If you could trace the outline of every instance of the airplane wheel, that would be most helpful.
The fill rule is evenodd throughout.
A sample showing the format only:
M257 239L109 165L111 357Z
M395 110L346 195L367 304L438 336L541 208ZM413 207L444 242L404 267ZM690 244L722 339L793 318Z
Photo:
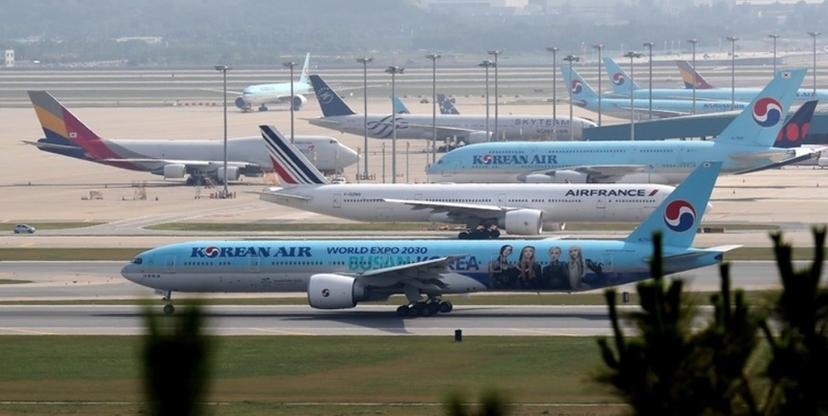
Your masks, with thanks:
M430 304L429 304L421 306L420 311L419 311L421 316L426 317L432 316L434 311L433 310Z
M265 105L261 105L258 109L258 111L262 112L264 111L268 111L268 109Z
M174 313L175 307L171 304L166 304L163 309L164 314L168 315L172 315Z
M448 313L452 311L453 307L452 303L448 302L441 302L439 305L439 311L442 313Z
M490 230L490 233L489 238L492 239L497 239L499 238L501 233L500 232L497 228Z
M471 239L471 236L469 232L467 231L463 231L458 234L458 239L463 240Z
M410 313L409 308L407 305L402 305L398 307L396 312L399 317L405 317L409 316Z

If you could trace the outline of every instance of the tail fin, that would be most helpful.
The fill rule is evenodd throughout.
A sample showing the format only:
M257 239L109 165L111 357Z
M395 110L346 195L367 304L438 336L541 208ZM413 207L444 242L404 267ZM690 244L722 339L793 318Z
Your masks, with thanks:
M613 59L605 57L603 60L604 65L611 82L614 94L630 96L630 81L632 84L632 90L639 90L640 88L629 76Z
M309 70L309 53L307 53L306 56L302 70L299 82L301 84L307 84L308 82ZM290 81L293 82L293 80Z
M750 146L771 147L786 118L790 107L796 97L796 93L804 78L806 73L805 69L780 70L774 78L728 126L714 139L715 142Z
M329 183L324 176L287 138L273 126L261 125L260 129L273 165L275 171L279 176L284 184L296 185L315 184L319 185Z
M319 75L311 75L309 77L315 92L316 97L320 105L324 117L340 116L345 115L351 115L356 114L351 109L330 87Z
M403 102L399 97L400 96L394 96L394 110L396 114L410 114L410 112L406 105Z
M708 83L701 74L699 74L691 64L683 60L677 60L676 62L685 85L685 89L693 89L694 82L695 82L697 90L704 89L715 89L717 88Z
M789 148L800 147L808 134L809 127L818 101L815 100L806 102L800 106L798 110L790 117L780 131L774 143L774 147L781 148Z
M437 102L439 106L440 112L442 114L450 114L459 115L460 113L449 98L444 94L437 94Z
M101 138L78 119L56 99L49 93L45 91L28 91L29 96L47 139L56 142L67 140L80 146L95 159L104 160L120 159L122 157L108 147L108 142Z
M703 163L678 186L672 192L651 215L640 224L624 241L630 243L651 242L654 231L662 231L664 246L683 247L690 247L694 239L704 214L722 165L721 161Z
M569 86L570 96L572 100L582 100L595 99L599 96L591 87L578 73L575 69L572 69L568 66L562 66L561 70L563 77L564 83Z

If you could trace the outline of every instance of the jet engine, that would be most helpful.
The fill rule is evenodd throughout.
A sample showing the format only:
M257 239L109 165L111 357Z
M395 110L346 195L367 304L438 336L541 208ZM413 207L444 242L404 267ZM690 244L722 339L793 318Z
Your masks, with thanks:
M491 138L491 132L476 131L470 133L466 139L467 144L473 144L480 143L489 142Z
M249 103L245 101L243 97L240 96L236 98L234 102L236 106L240 109L245 110L249 110L251 106Z
M522 235L541 235L543 222L542 217L542 211L533 209L520 209L506 212L505 216L499 220L499 227L506 230L509 234Z
M230 181L237 181L240 176L239 168L235 166L228 166L226 175L223 167L218 168L216 172L216 177L222 184L225 180Z
M359 301L368 299L366 288L351 277L334 274L315 274L310 277L307 293L309 305L314 308L321 309L335 309L354 308Z
M824 167L828 166L828 157L826 156L820 156L817 160L818 167L819 166Z
M163 175L165 179L174 179L183 178L186 173L186 166L182 164L169 164L163 166Z
M300 95L294 95L291 100L293 107L294 110L299 110L307 101L307 100L304 96Z

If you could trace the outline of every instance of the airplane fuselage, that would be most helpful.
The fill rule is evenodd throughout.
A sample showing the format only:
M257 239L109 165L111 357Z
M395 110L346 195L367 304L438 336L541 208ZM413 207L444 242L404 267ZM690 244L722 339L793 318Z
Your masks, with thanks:
M265 104L275 104L284 102L288 102L291 95L291 83L278 83L254 85L246 87L242 92L241 98L248 106L253 107ZM307 83L300 82L293 82L293 95L313 93L313 87Z
M731 173L761 167L785 160L794 156L795 152L789 149L770 148L760 148L708 141L644 141L638 142L583 142L571 143L559 142L537 143L492 143L468 146L449 152L428 168L428 179L433 182L530 182L551 179L543 172L552 171L566 171L569 167L612 166L640 166L639 171L625 176L619 182L676 184L682 181L699 165L708 161L723 161L722 173ZM601 180L583 176L584 181L592 182ZM578 179L574 175L570 180L574 182Z
M735 97L735 101L748 103L754 99L762 90L762 88L737 88L733 91L729 88L718 88L714 89L696 89L695 94L697 101L708 100L712 100L723 101L729 104L732 97ZM693 89L665 89L652 89L652 99L689 100L692 102L693 94ZM815 95L813 88L801 88L796 92L796 96L793 102L796 105L813 100L824 100L828 99L828 90L817 90ZM650 91L645 88L634 90L634 100L648 100L650 96ZM615 96L624 96L629 97L629 92L623 92L619 91L612 94Z
M628 98L608 98L602 97L600 110L602 114L619 118L631 119L630 105L634 105L632 114L637 119L645 119L649 117L650 101L646 96L642 98L637 93L632 101ZM693 100L673 99L654 99L652 100L653 118L662 118L693 114ZM695 104L695 114L703 114L724 112L734 110L742 110L747 107L749 102L737 101L733 108L730 101L712 101L698 100ZM574 104L591 111L598 112L599 108L597 98L585 100L575 99Z

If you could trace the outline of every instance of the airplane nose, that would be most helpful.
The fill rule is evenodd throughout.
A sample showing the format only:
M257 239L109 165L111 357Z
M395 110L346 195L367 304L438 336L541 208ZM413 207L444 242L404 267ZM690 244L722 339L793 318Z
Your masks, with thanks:
M126 265L121 269L121 275L128 280L136 283L140 284L143 278L143 274L139 267L134 264L130 263Z
M346 146L342 146L344 149L339 153L344 156L342 156L343 161L350 165L359 161L359 154L352 149Z

